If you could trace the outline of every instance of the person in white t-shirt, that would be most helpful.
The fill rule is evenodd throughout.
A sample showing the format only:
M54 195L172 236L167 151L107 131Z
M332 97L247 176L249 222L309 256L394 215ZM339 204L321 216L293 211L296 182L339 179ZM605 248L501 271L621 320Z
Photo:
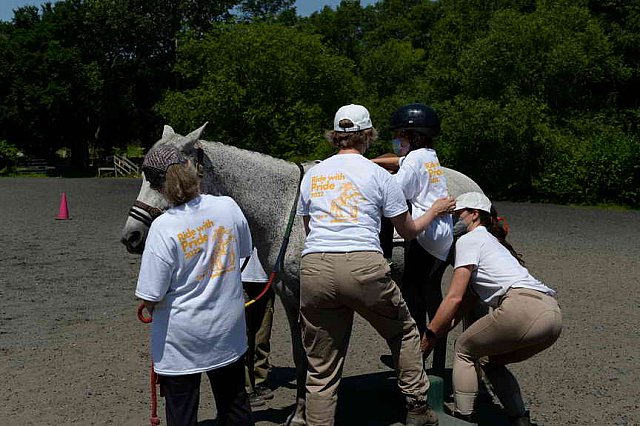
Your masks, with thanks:
M492 312L479 319L466 329L456 340L453 369L454 415L471 421L478 388L477 366L481 367L508 415L511 425L530 426L529 414L525 407L517 381L507 368L507 364L523 361L551 346L558 338L562 329L562 318L554 291L533 277L524 266L522 258L505 239L506 234L489 199L483 194L476 192L461 194L456 200L455 213L466 226L467 233L460 237L456 244L455 268L448 293L426 331L422 341L422 349L426 354L432 350L439 336L443 335L457 322L466 307L474 305L477 299L493 308Z
M440 120L434 109L422 103L411 103L398 108L391 116L390 128L393 132L393 144L395 153L400 156L374 159L376 163L391 170L397 169L395 176L411 206L413 219L418 217L430 208L437 199L448 196L447 183L434 147L434 140L440 132ZM446 214L437 217L415 240L408 242L402 279L402 294L422 336L426 328L428 313L429 318L433 318L442 300L441 284L453 240L453 227L451 214ZM444 371L446 352L446 340L434 350L433 368L442 375Z
M173 206L151 223L143 254L135 295L143 301L146 308L152 316L151 349L155 371L159 376L160 385L165 397L167 425L197 425L201 372L208 375L218 411L220 425L254 425L245 385L243 357L247 349L244 309L244 299L240 271L240 259L251 255L252 243L247 221L238 205L230 198L199 194L199 179L195 168L174 146L162 145L151 150L144 159L142 170L151 187L162 193Z
M402 190L391 175L362 155L377 136L366 107L351 104L340 108L335 115L333 131L327 132L327 139L338 148L337 154L311 168L303 178L297 214L303 218L307 235L300 265L300 307L303 341L308 361L306 388L306 425L333 426L337 399L337 391L347 350L355 311L372 324L390 346L398 373L398 384L407 402L407 425L437 425L438 418L427 402L428 379L425 373L419 348L419 334L398 288L391 278L389 267L383 256L378 235L381 216L389 217L400 234L411 240L438 216L453 209L453 198L445 198L435 201L430 209L414 220L410 217Z

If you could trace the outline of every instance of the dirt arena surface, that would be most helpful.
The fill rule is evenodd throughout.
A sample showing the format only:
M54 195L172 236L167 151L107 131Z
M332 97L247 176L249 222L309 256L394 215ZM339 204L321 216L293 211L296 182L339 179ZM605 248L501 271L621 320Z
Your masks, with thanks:
M131 179L65 179L1 178L0 183L0 382L0 425L148 425L149 410L148 373L148 327L138 322L135 315L137 303L133 295L140 257L128 254L118 240L129 208L138 193L139 181ZM620 211L592 208L498 202L497 207L511 224L511 240L533 274L557 290L566 328L554 347L521 364L513 366L534 419L539 425L640 425L640 356L640 297L638 292L640 269L640 211ZM395 390L393 374L379 360L379 355L388 352L385 344L363 320L356 321L345 369L338 411L338 424L387 425L401 421L400 398ZM259 426L283 423L294 400L293 369L288 329L282 308L278 305L272 343L273 383L277 387L275 399L254 414ZM215 412L210 391L203 387L200 415L201 425L214 426ZM67 192L71 221L55 221L62 191ZM164 425L163 406L160 402L160 414Z

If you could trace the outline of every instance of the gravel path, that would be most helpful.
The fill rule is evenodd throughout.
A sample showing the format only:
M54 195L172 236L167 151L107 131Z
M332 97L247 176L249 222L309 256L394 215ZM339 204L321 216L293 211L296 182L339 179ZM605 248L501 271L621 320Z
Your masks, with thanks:
M13 425L148 425L149 406L147 377L149 365L147 328L135 318L136 301L133 294L140 258L128 254L119 241L120 232L139 187L139 181L130 179L62 179L4 178L0 180L0 236L0 378L0 424ZM640 211L621 211L592 208L498 202L497 207L511 224L511 242L524 256L531 273L558 291L565 324L563 335L553 348L513 368L537 423L543 425L639 425L640 360L636 351L640 346L640 297L638 291L640 268ZM377 358L386 351L384 343L369 326L358 319L353 334L340 395L338 424L389 425L402 419L393 376ZM283 423L295 396L289 335L283 310L278 305L273 340L273 382L277 387L275 399L254 414L260 426ZM201 425L215 425L210 392L202 389ZM67 192L71 221L55 221L62 191Z

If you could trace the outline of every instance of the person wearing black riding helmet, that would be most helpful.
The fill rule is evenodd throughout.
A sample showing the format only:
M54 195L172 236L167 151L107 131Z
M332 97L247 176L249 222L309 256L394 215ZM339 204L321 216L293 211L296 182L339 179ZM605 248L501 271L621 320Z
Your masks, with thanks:
M434 140L440 132L440 120L435 110L430 106L420 103L410 103L399 108L391 115L390 128L393 133L392 145L395 153L400 157L385 157L372 160L388 170L397 170L395 176L411 206L413 218L418 217L430 209L435 200L448 196L447 184L434 147ZM427 313L432 319L442 301L441 282L453 240L452 215L446 214L440 216L413 240L409 242L402 281L402 292L417 327L422 336L427 328ZM433 367L443 370L445 361L446 339L434 350Z

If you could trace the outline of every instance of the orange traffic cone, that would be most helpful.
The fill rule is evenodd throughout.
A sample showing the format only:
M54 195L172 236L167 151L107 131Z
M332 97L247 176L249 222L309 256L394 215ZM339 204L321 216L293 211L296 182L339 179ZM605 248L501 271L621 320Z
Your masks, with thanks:
M62 192L58 216L55 217L56 220L68 220L70 219L69 215L67 199L66 192Z

